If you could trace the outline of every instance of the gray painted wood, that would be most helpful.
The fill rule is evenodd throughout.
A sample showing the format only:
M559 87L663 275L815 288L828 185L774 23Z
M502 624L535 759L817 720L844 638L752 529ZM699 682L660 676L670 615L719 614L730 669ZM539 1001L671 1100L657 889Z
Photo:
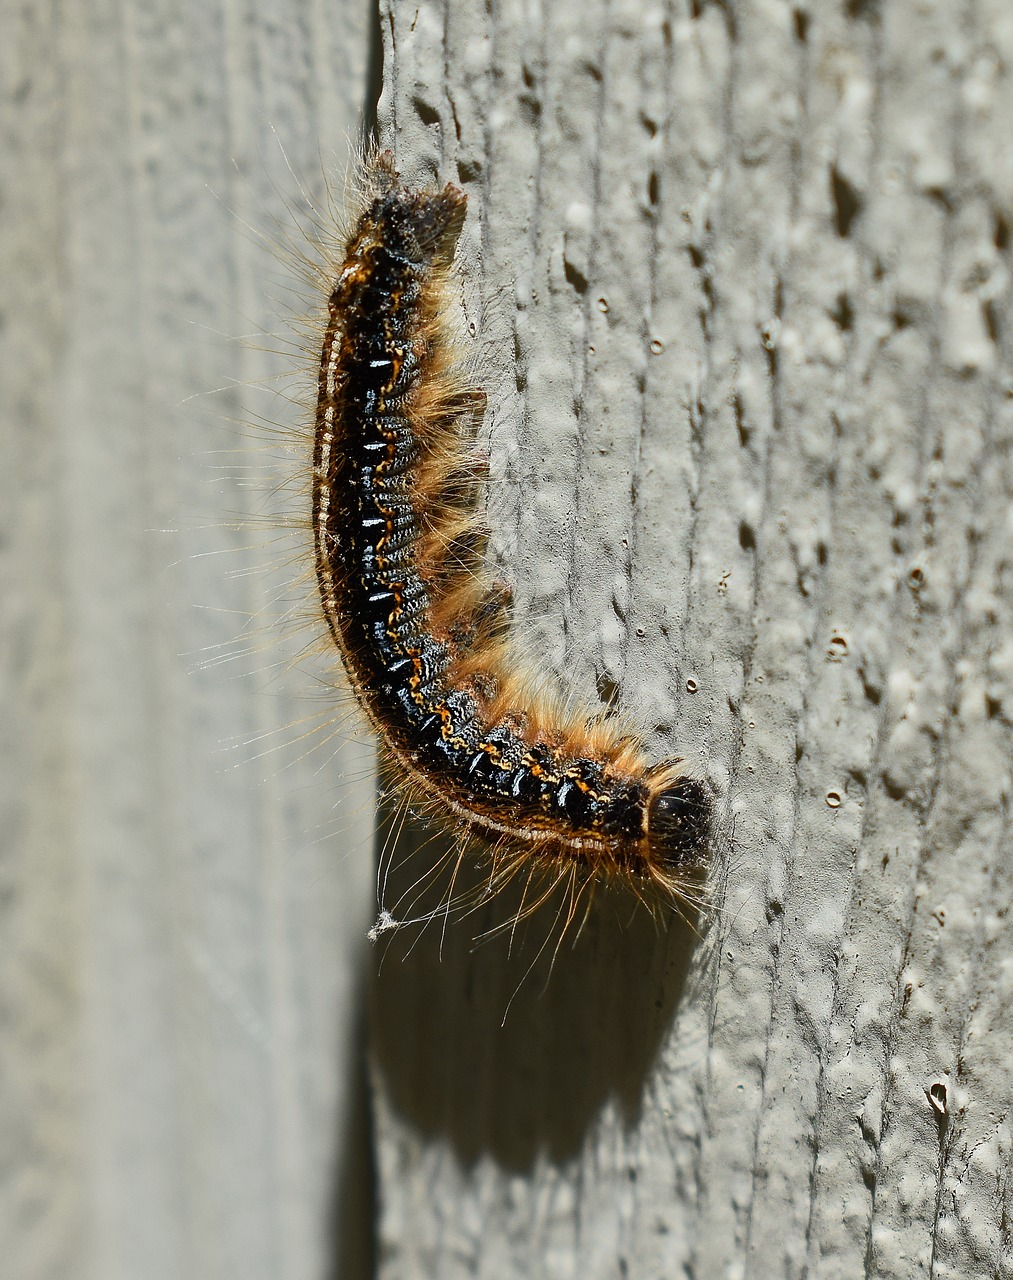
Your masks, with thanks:
M1009 251L1013 37L1004 1L825 5L387 4L381 18L387 70L380 129L411 177L461 181L470 195L460 295L489 392L492 554L516 592L516 627L542 665L588 697L615 689L660 752L687 751L720 785L725 819L705 912L658 929L619 900L600 900L576 943L538 954L552 920L472 948L472 937L509 919L513 900L366 953L363 935L373 912L371 750L335 720L327 659L303 656L312 596L295 582L300 540L276 526L292 500L269 494L295 444L258 424L298 422L276 337L295 276L260 243L343 161L369 77L367 5L8 6L5 15L3 433L0 576L0 1224L5 1273L20 1278L370 1275L377 1160L376 1259L381 1276L1009 1276L1011 1118L1009 769L1011 712ZM371 1100L362 1077L364 990L370 974ZM431 835L413 832L422 849L406 872L433 862Z
M277 302L293 273L260 243L302 198L294 174L319 196L324 164L341 172L367 90L371 19L365 3L153 3L5 6L4 260L2 523L0 1018L0 1226L4 1275L29 1280L368 1275L371 1223L361 998L372 891L370 745L339 736L307 753L299 739L309 717L328 735L330 666L296 661L308 635L282 618L299 541L271 526L286 503L270 500L292 440L256 429L261 420L292 426L300 416L271 381L292 357L266 353L287 333Z
M509 918L510 903L409 941L394 933L372 1000L382 1277L1010 1276L1012 1058L1009 793L1011 715L1009 222L1013 192L1013 32L1005 3L841 5L638 3L451 5L387 0L382 27L388 72L379 109L382 134L414 177L462 182L470 197L462 297L481 333L473 348L488 377L494 552L517 588L517 630L540 660L587 694L615 687L661 751L685 750L720 783L728 820L712 871L713 905L690 927L627 920L619 903L600 902L575 946L536 960L539 935L471 948L471 936Z

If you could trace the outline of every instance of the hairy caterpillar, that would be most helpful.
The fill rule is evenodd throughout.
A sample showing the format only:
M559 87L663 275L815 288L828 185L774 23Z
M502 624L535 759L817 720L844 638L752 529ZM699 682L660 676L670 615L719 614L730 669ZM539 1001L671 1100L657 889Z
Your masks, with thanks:
M484 408L484 394L457 368L447 313L446 286L466 208L465 193L449 184L437 192L402 186L390 152L381 152L367 162L367 198L330 291L318 373L312 481L312 520L317 580L324 616L355 692L405 790L448 824L460 826L490 847L496 875L505 879L524 866L540 868L557 881L623 881L640 894L675 899L683 894L687 870L702 863L709 839L712 799L708 785L688 774L679 759L651 763L641 743L603 715L577 715L558 697L536 696L503 635L508 594L482 580L475 501L483 470L470 447L471 430Z

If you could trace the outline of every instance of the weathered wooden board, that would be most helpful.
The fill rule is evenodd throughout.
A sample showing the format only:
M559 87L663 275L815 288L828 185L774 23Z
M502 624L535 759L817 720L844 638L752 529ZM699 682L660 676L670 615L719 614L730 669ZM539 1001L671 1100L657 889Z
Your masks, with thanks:
M1010 1275L1012 1070L1009 788L1011 696L1009 219L1013 194L1013 26L1005 4L925 4L433 4L390 0L383 21L387 73L379 122L408 171L462 182L471 200L464 242L480 358L490 369L489 447L504 481L501 557L517 584L517 625L540 657L591 693L616 686L665 751L688 750L721 781L730 821L700 942L683 926L622 928L605 907L544 983L541 964L500 1019L528 961L492 944L470 953L466 925L426 938L400 963L387 959L372 1004L378 1123L381 1276L402 1277Z
M8 8L5 12L3 432L0 645L0 1224L5 1272L24 1280L206 1277L427 1276L1011 1276L1013 1043L1008 808L1013 667L1009 226L1013 217L1013 23L1004 0L823 4L385 3L381 134L412 178L460 181L470 195L460 296L489 392L493 556L516 590L516 627L546 667L591 697L615 690L661 752L689 751L720 783L727 817L708 913L662 928L602 901L574 946L536 959L538 934L471 948L472 935L508 916L509 903L388 946L366 1010L361 996L381 957L363 942L373 910L369 744L293 740L329 719L328 668L298 661L305 634L284 625L295 544L263 519L279 438L261 456L250 423L295 421L274 339L293 276L257 240L343 163L370 80L371 12L351 3L156 4ZM375 1131L361 1068L368 1015Z
M284 627L274 598L291 577L291 544L262 521L274 453L247 424L296 417L270 379L286 361L255 350L286 331L276 301L288 273L258 241L301 195L280 148L309 189L322 189L324 163L341 171L365 96L372 23L365 3L99 3L4 6L4 219L2 550L0 934L0 1234L4 1275L21 1280L179 1280L186 1277L305 1277L366 1272L372 1229L368 1199L343 1219L335 1209L349 1188L369 1188L361 998L372 889L369 745L284 749L323 708L313 677L287 668L305 638Z

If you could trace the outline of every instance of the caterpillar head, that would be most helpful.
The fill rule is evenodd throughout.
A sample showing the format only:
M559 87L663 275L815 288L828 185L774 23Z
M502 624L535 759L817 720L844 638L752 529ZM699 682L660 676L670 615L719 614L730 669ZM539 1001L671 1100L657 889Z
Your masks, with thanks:
M668 765L660 770L651 783L646 811L646 839L649 864L663 878L668 874L700 865L705 859L711 839L713 797L710 788L698 779L680 774L677 765Z

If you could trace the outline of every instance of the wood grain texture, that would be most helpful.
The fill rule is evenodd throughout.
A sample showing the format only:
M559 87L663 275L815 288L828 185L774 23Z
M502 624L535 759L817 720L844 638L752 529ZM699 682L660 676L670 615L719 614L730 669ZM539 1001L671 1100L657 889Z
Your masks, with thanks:
M4 5L4 295L0 699L0 1077L0 1269L15 1280L178 1280L182 1277L309 1277L368 1274L371 1239L370 1175L361 1025L365 937L373 902L371 748L339 739L306 755L296 738L331 702L315 697L326 667L311 675L287 669L307 638L284 627L276 597L291 579L292 542L262 523L276 453L249 425L298 417L271 380L292 358L256 348L278 348L291 272L258 241L302 199L296 176L320 193L324 158L340 175L367 90L372 17L365 3L98 3Z
M494 559L516 588L516 626L546 668L589 696L617 689L660 749L690 751L721 784L728 820L699 937L678 920L662 931L606 902L550 968L537 934L471 948L472 936L508 916L509 902L410 943L393 934L369 1004L382 1277L1011 1276L1013 1043L1008 806L1013 693L1010 234L1013 217L1013 26L1005 0L826 4L391 3L383 6L382 134L411 178L461 181L470 197L461 298L488 381ZM364 930L372 909L370 751L354 744L274 751L324 708L283 665L305 639L275 627L290 547L265 530L251 420L291 421L297 411L262 387L287 361L267 353L292 276L255 238L342 161L368 81L369 7L350 2L178 4L5 6L2 426L0 493L0 1225L5 1273L18 1279L367 1276L374 1231L366 1089L360 1075Z
M729 819L700 940L678 920L660 933L602 903L574 947L527 970L538 941L470 948L471 936L502 919L506 906L389 951L372 999L382 1277L1011 1276L1013 1044L1010 900L1011 518L1010 216L1013 196L1013 25L1005 1L823 5L644 3L496 4L385 0L381 134L410 178L461 182L470 197L462 296L488 376L494 554L516 588L516 625L541 661L590 696L616 687L664 752L687 750L720 782Z

